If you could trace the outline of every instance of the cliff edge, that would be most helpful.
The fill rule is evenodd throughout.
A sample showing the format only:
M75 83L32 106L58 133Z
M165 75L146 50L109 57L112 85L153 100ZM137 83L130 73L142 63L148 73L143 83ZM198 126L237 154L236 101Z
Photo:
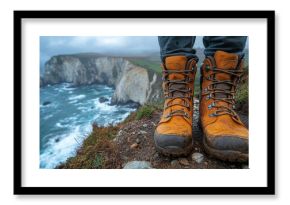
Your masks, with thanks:
M72 83L75 85L85 85L97 83L104 84L115 87L115 91L112 98L112 103L126 103L132 101L136 102L142 105L148 102L156 101L160 99L162 95L161 88L161 75L153 71L136 65L124 58L120 57L109 57L99 56L95 54L76 54L74 55L63 55L53 56L50 60L46 62L44 74L40 82L41 86L44 86L48 84L68 83Z

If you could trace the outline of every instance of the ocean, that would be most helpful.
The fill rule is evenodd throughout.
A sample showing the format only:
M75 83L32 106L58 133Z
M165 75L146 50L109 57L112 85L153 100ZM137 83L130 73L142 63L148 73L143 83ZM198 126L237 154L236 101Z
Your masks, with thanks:
M115 124L122 121L132 112L137 109L129 105L111 105L111 99L114 92L113 88L103 85L74 86L68 83L62 83L64 84L50 85L40 88L40 168L54 168L59 164L66 161L66 159L76 154L76 151L91 131L94 122L99 125L106 126L110 124Z

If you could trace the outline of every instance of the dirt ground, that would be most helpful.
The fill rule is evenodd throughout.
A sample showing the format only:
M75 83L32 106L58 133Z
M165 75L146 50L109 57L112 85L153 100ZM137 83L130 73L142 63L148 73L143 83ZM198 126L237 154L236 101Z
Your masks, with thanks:
M118 163L111 164L107 163L107 168L123 168L128 161L146 161L150 162L153 168L162 169L243 169L248 168L248 164L224 162L213 158L206 154L202 145L202 132L197 122L199 117L198 114L198 101L196 98L194 109L195 109L193 125L193 152L187 157L175 158L165 157L157 152L154 145L153 134L162 113L161 111L155 111L150 118L144 118L140 120L136 120L123 125L119 131L116 138L112 141L115 151L114 162L118 158ZM192 153L201 153L203 156L203 160L199 163L192 159ZM248 127L248 118L246 115L240 114L242 120Z

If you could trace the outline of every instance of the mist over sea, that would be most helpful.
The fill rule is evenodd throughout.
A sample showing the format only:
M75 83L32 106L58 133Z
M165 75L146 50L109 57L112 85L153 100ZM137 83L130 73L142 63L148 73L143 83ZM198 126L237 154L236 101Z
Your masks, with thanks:
M113 88L103 85L72 86L72 84L66 83L61 84L51 85L40 88L40 168L53 168L62 162L66 161L67 158L75 155L78 148L86 137L91 131L93 122L105 126L109 124L115 124L125 119L130 113L136 109L129 105L110 105L111 99L114 91Z

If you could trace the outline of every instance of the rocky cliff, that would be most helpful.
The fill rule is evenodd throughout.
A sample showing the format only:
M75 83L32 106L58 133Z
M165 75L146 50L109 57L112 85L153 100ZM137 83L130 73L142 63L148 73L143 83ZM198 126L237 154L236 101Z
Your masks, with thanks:
M152 71L135 65L125 58L117 57L105 57L92 54L80 54L78 55L61 55L52 57L45 65L45 71L42 79L41 80L41 85L54 84L66 82L75 84L76 85L83 85L97 83L106 84L115 87L115 92L112 99L112 103L125 103L131 101L137 102L141 104L151 101L157 101L161 96L161 76Z

